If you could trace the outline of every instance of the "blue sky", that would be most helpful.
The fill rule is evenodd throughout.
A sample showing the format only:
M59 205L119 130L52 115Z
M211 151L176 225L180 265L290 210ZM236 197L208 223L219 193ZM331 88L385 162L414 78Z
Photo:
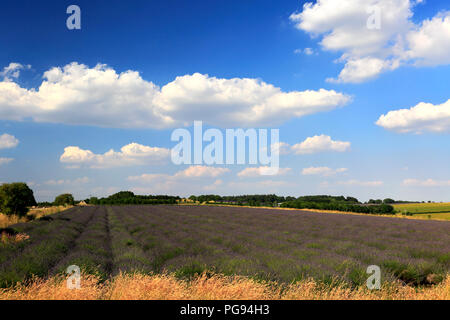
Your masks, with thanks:
M276 193L282 195L327 194L356 196L362 200L391 197L406 200L450 201L449 133L450 129L450 7L447 1L379 0L346 0L339 6L328 0L313 2L303 1L22 1L18 0L0 3L0 125L0 182L24 181L29 182L38 200L52 200L58 193L71 192L79 199L128 189L143 194L231 194ZM169 138L174 129L192 125L193 120L201 120L210 128L278 128L286 150L280 157L281 174L274 176L253 176L248 165L214 166L210 168L173 165L166 152L175 145ZM68 30L66 9L71 3L81 7L81 30ZM369 29L365 22L370 16L367 7L379 8L380 29ZM265 105L264 114L253 114L252 107ZM135 151L119 151L133 142ZM334 148L338 142L349 143L348 148ZM304 151L305 141L314 147ZM104 156L111 148L117 153Z

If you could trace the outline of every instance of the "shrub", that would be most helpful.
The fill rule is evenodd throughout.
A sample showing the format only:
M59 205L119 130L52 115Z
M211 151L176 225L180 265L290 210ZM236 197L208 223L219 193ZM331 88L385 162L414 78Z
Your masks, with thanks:
M33 206L37 204L34 197L33 192L25 183L11 183L7 184L0 185L0 210L3 214L10 215L24 216L27 214L29 206Z

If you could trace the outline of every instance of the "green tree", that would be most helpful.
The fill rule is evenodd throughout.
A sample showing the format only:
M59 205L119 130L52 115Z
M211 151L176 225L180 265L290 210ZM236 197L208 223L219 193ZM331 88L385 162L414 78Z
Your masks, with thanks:
M96 197L91 197L87 203L94 205L98 205L99 203L99 199Z
M57 196L54 201L54 204L57 205L73 205L74 203L74 198L71 194L65 193L67 194L62 194Z
M10 215L25 216L28 211L28 207L31 206L37 205L32 190L28 187L26 183L11 183L7 184L2 184L0 187L0 210L3 214Z

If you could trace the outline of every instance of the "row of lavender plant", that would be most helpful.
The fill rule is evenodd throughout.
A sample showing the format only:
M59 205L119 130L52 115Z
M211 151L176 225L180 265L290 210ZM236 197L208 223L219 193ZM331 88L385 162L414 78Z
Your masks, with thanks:
M84 272L97 275L103 280L109 277L112 270L112 262L111 241L109 231L109 224L106 207L94 207L93 217L82 233L76 240L73 247L64 258L59 261L51 271L52 274L60 273L64 273L70 265L74 265L78 266Z
M49 219L11 226L14 230L28 234L30 238L26 241L10 247L0 249L0 256L2 257L0 265L0 286L2 287L11 285L19 281L22 281L34 275L39 276L46 276L48 272L58 261L62 259L73 246L76 239L81 233L84 228L89 222L93 215L94 210L77 208L63 213L52 215Z
M143 239L153 237L178 253L165 260L161 268L193 272L206 267L229 273L251 274L274 280L290 281L308 276L312 276L326 280L340 276L355 284L359 284L367 278L365 270L368 265L375 264L382 266L385 280L391 280L396 277L409 281L422 282L428 274L446 274L449 266L449 223L400 220L390 218L308 213L294 214L290 212L259 209L207 207L186 207L162 206L153 208L144 207L122 209L128 211L127 215L139 215L158 227L146 227L135 234L139 238ZM145 245L145 239L140 244Z
M142 272L147 273L152 270L151 265L140 245L138 245L127 229L126 226L120 218L120 214L116 213L121 209L116 207L106 207L107 212L111 242L112 257L113 261L112 275L116 275L120 272Z

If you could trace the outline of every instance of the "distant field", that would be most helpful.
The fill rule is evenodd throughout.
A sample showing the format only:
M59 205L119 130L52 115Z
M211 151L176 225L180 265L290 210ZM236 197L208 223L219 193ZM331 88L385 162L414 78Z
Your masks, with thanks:
M7 286L28 278L33 274L44 277L64 272L69 265L78 265L85 271L105 279L123 272L163 273L167 271L181 278L187 278L205 271L212 271L227 275L242 275L257 279L289 283L311 277L320 282L330 283L337 278L353 286L363 285L367 278L366 267L373 264L381 267L383 281L401 280L410 284L423 284L431 278L435 280L442 279L450 270L450 221L427 221L358 215L343 215L296 210L292 211L271 209L199 206L121 206L77 207L49 216L53 219L24 223L13 226L16 231L29 235L31 239L15 243L0 243L0 286Z
M450 203L416 203L414 204L400 204L394 205L395 210L401 213L404 212L408 212L413 213L413 217L418 218L427 219L430 214L432 219L439 219L450 220Z

